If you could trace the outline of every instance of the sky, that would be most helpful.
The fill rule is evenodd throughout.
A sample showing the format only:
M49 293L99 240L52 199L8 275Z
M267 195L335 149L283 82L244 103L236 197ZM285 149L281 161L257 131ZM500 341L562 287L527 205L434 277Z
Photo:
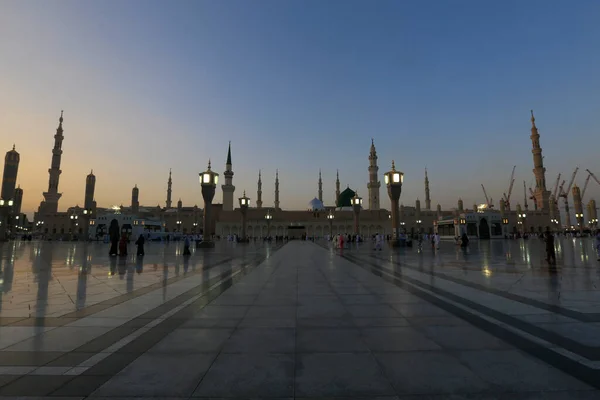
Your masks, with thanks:
M401 200L406 206L424 198L424 168L429 172L432 207L454 208L460 196L466 205L485 202L481 183L496 203L507 190L512 166L517 165L513 200L523 204L523 183L533 185L529 109L534 109L545 160L547 184L551 190L559 171L567 181L576 166L581 167L576 183L583 187L586 167L600 176L598 157L600 121L600 2L595 0L415 1L291 0L219 1L179 0L174 2L146 0L58 1L5 0L0 3L0 151L9 151L14 143L21 156L18 181L24 191L23 212L36 211L48 184L48 171L60 110L64 110L64 135L59 210L83 203L86 175L93 169L97 180L95 197L99 206L129 205L134 184L140 188L140 204L164 206L169 168L173 171L173 202L181 198L184 205L203 205L197 173L205 170L209 159L222 179L228 144L231 140L236 199L245 192L255 202L258 171L262 169L264 206L273 206L275 170L279 169L281 206L285 209L305 209L317 192L318 171L322 169L325 205L334 203L336 169L343 187L351 186L366 200L371 137L377 148L382 207L390 208L382 177L393 161L405 175ZM583 201L600 197L600 185L591 181ZM222 192L218 189L214 202L221 202Z

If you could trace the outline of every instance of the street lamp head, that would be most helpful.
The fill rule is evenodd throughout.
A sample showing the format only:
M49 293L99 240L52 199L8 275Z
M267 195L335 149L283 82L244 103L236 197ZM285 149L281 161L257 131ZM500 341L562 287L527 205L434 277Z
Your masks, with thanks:
M334 215L331 211L331 209L328 215L327 214L327 219L331 221L332 220L336 217Z
M269 213L271 212L267 212L266 216L265 214L265 219L268 221L272 220L273 216Z
M352 204L355 206L362 206L362 198L356 193L354 197L352 199Z
M13 200L8 200L8 206L12 206L13 204Z
M239 198L239 203L241 208L248 208L250 203L250 198L247 197L245 191L243 193L243 197Z
M399 171L396 171L394 161L392 161L392 169L384 174L384 180L386 185L389 186L395 186L402 185L403 181L403 173Z
M211 164L209 159L208 167L206 171L199 174L200 176L200 182L201 186L206 187L215 187L218 183L218 178L219 174L211 170Z

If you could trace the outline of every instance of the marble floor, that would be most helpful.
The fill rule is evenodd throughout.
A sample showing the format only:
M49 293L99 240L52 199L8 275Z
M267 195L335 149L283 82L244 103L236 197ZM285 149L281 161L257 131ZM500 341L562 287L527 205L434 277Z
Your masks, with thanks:
M109 258L107 245L99 243L13 242L0 244L0 397L130 398L290 398L493 399L600 399L600 263L596 261L591 241L566 239L557 242L558 265L550 267L543 261L543 244L535 240L472 243L467 252L445 242L437 252L427 246L421 253L414 248L373 250L367 243L340 250L325 242L292 242L282 245L218 243L216 249L195 251L189 258L181 256L181 243L148 243L143 259L134 256Z

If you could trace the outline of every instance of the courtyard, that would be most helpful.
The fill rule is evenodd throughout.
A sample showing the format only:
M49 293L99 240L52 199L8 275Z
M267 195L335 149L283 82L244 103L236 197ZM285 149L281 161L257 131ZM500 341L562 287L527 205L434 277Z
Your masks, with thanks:
M590 239L557 239L557 265L550 268L544 260L544 243L536 239L474 242L466 252L447 242L437 252L430 248L374 251L368 242L340 251L325 241L307 242L237 244L223 241L210 251L195 250L189 258L182 255L182 243L148 243L145 257L122 257L108 257L108 245L97 243L45 242L12 242L0 244L0 397L83 397L242 398L537 399L600 399L600 267Z

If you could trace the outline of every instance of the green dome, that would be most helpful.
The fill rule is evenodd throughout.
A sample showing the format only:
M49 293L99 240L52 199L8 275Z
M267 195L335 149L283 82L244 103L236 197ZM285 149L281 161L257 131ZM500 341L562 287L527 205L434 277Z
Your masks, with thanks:
M348 187L348 188L341 192L338 199L337 206L338 207L351 207L352 205L352 199L356 194L355 192Z

